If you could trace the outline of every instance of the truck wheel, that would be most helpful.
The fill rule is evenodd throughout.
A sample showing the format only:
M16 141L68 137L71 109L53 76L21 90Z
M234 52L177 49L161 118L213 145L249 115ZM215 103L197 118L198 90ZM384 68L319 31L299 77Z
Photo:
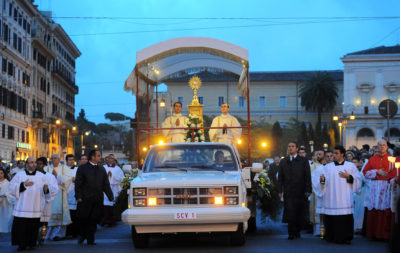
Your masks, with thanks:
M239 224L237 231L231 233L230 241L231 245L236 246L243 246L245 244L246 240L246 238L243 229L243 223Z
M257 228L256 221L256 217L250 217L250 219L248 221L248 233L251 233L256 232Z
M133 242L135 248L140 249L140 248L144 248L148 247L149 240L149 236L146 234L138 234L134 226L132 226L131 229L132 242Z

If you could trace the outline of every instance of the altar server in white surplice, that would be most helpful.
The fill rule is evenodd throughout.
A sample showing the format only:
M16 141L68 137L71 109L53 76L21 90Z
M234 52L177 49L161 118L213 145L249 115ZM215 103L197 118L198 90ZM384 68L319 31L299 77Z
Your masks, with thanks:
M103 218L100 225L107 225L112 226L116 225L116 221L114 217L114 205L119 193L121 189L120 185L124 177L124 174L121 168L116 164L115 156L112 154L107 157L107 164L103 166L106 170L112 192L113 192L114 200L110 201L104 192L104 211Z
M238 120L233 116L229 115L229 106L226 102L221 105L221 110L222 114L213 119L211 127L225 127L222 129L210 129L209 134L211 142L215 142L224 143L234 144L241 136L242 128L227 128L230 127L239 127L241 126Z
M11 195L9 191L9 182L6 177L6 171L2 168L0 168L0 234L3 233L8 233L11 231L12 217L13 205L14 199Z
M59 154L53 154L51 157L52 165L45 167L45 171L51 173L56 177L58 185L59 191L56 196L51 205L51 218L49 222L49 228L47 236L48 239L51 239L56 241L65 238L66 234L66 228L71 222L69 208L68 204L67 191L69 187L72 182L72 177L71 170L66 166L60 164L60 158Z
M173 106L174 108L174 114L171 116L166 118L162 124L162 128L184 128L188 127L187 124L189 120L186 116L181 115L182 106L181 102L175 102ZM187 130L183 129L174 129L172 130L162 130L163 134L166 138L168 143L180 143L185 142L185 138L186 136Z
M358 170L355 165L351 162L344 161L345 150L343 146L336 146L334 150L334 161L324 166L323 171L320 176L320 191L316 191L316 195L323 196L323 212L325 215L325 228L326 230L325 239L337 243L344 243L349 244L353 238L354 222L353 214L354 204L353 194L360 191L361 185L361 179Z
M36 170L44 174L48 183L49 183L50 198L48 199L43 199L43 208L42 215L40 221L42 223L48 223L51 217L51 201L54 200L59 190L58 189L58 184L56 179L53 174L52 174L48 172L44 171L44 168L47 164L47 160L45 157L41 157L36 160ZM44 225L46 224L41 224Z
M44 198L48 199L50 198L50 194L47 181L45 175L35 170L36 164L33 157L28 157L26 164L26 170L16 174L10 183L9 188L10 193L16 198L15 206L13 211L14 219L12 227L11 240L12 238L12 245L17 245L19 246L18 250L33 249L36 245L40 223L40 218L42 214L43 207L42 203Z

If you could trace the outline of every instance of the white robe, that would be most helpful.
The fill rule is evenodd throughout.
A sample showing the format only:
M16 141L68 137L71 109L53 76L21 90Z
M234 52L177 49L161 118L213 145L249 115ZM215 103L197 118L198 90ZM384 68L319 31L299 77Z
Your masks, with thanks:
M50 199L50 193L45 194L43 190L43 186L48 183L46 178L44 174L36 171L34 175L29 175L24 171L16 174L9 184L9 188L10 194L16 198L13 214L15 217L28 218L40 218L42 214L43 206L43 199ZM20 192L20 184L28 180L34 183L32 186L27 186L25 191Z
M360 191L360 194L354 193L354 204L355 202L354 211L354 229L357 230L361 230L363 226L365 209L364 204L367 190L366 181L366 180L362 172L359 172L362 183L363 184Z
M67 190L72 182L72 178L70 169L66 166L59 164L59 167L53 167L53 165L45 167L45 171L51 173L52 173L54 169L57 173L57 181L59 190L55 198L52 202L51 207L51 218L49 222L49 226L65 226L71 223L70 213L69 210L67 198Z
M322 189L323 185L320 184L320 177L323 173L324 175L324 165L321 165L317 167L312 174L312 181L313 193L315 194L316 202L316 214L324 214L323 203L323 196Z
M223 134L223 129L210 129L209 134L209 135L211 142L215 142L224 143L234 144L241 136L242 130L241 128L227 128L227 133ZM214 118L212 122L211 127L223 127L225 123L227 127L239 127L241 126L239 122L235 117L230 115L230 114L225 115L221 114L221 115Z
M13 219L13 205L15 198L10 194L9 190L9 186L10 182L6 179L5 179L1 182L0 180L0 233L7 233L11 232L11 227Z
M76 210L77 208L77 203L75 197L75 183L71 181L71 183L68 189L67 194L69 210ZM73 169L69 168L70 170L71 175L74 179L76 177L77 169L78 171L78 166L75 166Z
M42 201L43 209L40 221L43 222L49 222L51 217L51 203L55 198L59 190L58 189L58 184L56 178L53 174L46 172L45 171L45 176L48 183L50 198L44 199ZM41 172L36 172L39 173Z
M181 114L173 114L173 115L165 119L161 126L163 127L161 128L188 128L187 124L189 120L186 116L182 116ZM168 143L180 143L185 142L185 139L187 134L187 130L183 129L175 129L173 130L162 130L163 134L166 138ZM176 123L177 119L179 119L179 123L177 126Z
M121 183L124 177L124 174L121 168L117 166L113 167L110 167L106 165L102 166L104 167L107 173L107 175L110 170L112 174L112 175L110 178L108 175L108 177L110 184L111 189L113 193L114 199L114 201L110 201L106 195L105 193L104 195L104 205L109 206L113 206L115 201L118 196L119 192L121 189L120 183Z
M343 165L336 166L334 162L332 162L324 166L323 171L324 176L325 174L325 184L320 184L318 195L323 195L323 210L324 214L329 215L346 215L353 214L354 207L354 203L353 194L359 192L361 187L361 180L358 169L356 167L353 163L345 161ZM345 172L346 170L353 178L353 184L348 183L346 179L340 177L338 172Z
M14 176L18 173L23 171L26 169L22 168L21 169L18 167L13 168L10 172L10 175L13 177Z

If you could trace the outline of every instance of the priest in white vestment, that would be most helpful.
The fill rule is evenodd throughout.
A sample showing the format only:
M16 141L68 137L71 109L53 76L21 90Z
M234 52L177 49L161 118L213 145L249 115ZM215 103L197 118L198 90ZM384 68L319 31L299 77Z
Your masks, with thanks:
M66 228L71 222L68 203L67 192L69 187L72 182L72 178L70 169L66 166L60 164L60 158L59 154L53 154L51 157L52 165L45 167L45 171L52 173L56 177L58 185L59 191L56 196L56 198L52 201L51 210L51 218L49 222L49 228L47 238L55 241L60 240L65 238L66 234Z
M351 162L344 161L345 150L343 146L336 146L334 150L334 162L328 164L324 166L323 171L320 176L320 183L318 187L316 187L316 194L323 197L323 212L325 215L325 226L326 232L325 239L332 242L350 244L353 238L354 224L353 213L354 203L353 194L361 189L361 179L358 170L355 165Z
M25 162L23 160L19 160L18 162L17 160L17 166L10 171L11 178L15 176L17 173L25 170Z
M116 166L116 161L114 155L109 155L107 164L102 166L105 168L110 184L111 189L113 193L114 200L110 201L104 192L104 211L103 218L100 224L104 226L105 225L113 226L116 225L116 221L114 217L114 205L119 193L121 189L120 183L121 183L124 177L124 174L121 168L117 164Z
M65 159L66 160L66 164L65 166L70 169L69 170L71 174L72 180L71 178L71 183L67 191L68 205L70 214L71 222L72 223L67 226L67 230L66 234L67 236L71 236L74 238L78 236L79 235L79 231L78 220L76 216L77 202L76 204L75 193L75 180L78 167L78 166L75 165L75 160L74 155L70 154L68 154Z
M36 170L44 174L48 183L49 187L50 198L44 199L42 201L43 208L42 213L40 220L41 224L41 233L47 229L47 225L51 217L51 203L55 198L59 190L58 189L58 184L56 179L53 174L50 173L45 171L44 168L47 164L47 160L45 157L41 157L36 160ZM42 243L44 238L41 238L40 241Z
M316 197L314 190L313 192L310 196L310 204L309 208L310 216L310 222L313 226L313 234L315 235L319 235L320 233L320 213L317 213L317 205L319 205L322 203L316 203L321 201L319 200L317 195ZM313 175L317 168L321 166L325 155L323 150L318 150L314 152L315 159L313 162L310 166L311 171L311 175ZM312 183L314 184L313 180Z
M43 206L43 199L47 199L50 198L50 194L48 184L45 175L35 170L36 164L33 157L28 157L26 164L26 170L22 172L17 173L11 181L9 187L9 191L16 199L13 213L14 217L11 236L12 236L12 245L17 245L19 246L18 250L33 249L35 248L40 224L40 218L42 214Z
M222 114L213 119L211 127L225 127L221 129L209 129L209 135L211 142L228 143L234 145L239 138L240 140L242 129L240 128L227 128L230 127L239 127L241 126L238 120L233 116L229 115L229 106L226 102L221 105L221 110Z
M174 108L174 114L169 117L166 118L162 124L162 128L183 128L181 129L172 129L164 130L162 131L164 136L166 137L166 141L169 143L180 143L185 142L186 135L188 130L182 129L188 127L187 124L189 121L189 119L181 114L182 106L181 102L175 102L173 106Z
M0 234L3 233L9 233L11 230L12 219L13 217L12 215L14 198L11 195L9 191L9 182L6 178L6 171L2 168L0 168Z

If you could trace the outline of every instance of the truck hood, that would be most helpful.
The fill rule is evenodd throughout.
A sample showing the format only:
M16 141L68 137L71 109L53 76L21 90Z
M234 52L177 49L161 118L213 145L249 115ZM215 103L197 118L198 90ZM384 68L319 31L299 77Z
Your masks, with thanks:
M186 172L182 171L175 172L165 172L143 173L135 178L132 182L133 186L136 187L181 187L212 186L237 185L241 182L241 173L238 171L229 172L211 171L190 171Z

